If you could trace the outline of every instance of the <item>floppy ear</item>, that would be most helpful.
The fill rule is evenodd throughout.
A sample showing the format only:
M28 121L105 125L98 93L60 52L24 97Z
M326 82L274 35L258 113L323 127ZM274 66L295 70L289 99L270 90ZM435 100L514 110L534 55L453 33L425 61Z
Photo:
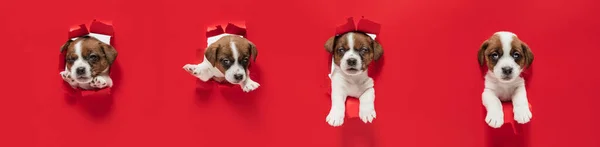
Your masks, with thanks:
M250 55L255 63L257 56L258 53L257 52L256 46L251 42L249 42L249 45Z
M374 60L376 60L376 61L383 55L383 51L382 47L377 41L373 41L374 56Z
M522 42L521 46L523 50L524 54L525 64L528 69L529 67L532 63L534 59L534 56L532 52L528 46L528 45L523 42Z
M329 38L326 42L324 46L327 52L328 51L329 53L333 53L333 49L335 42L336 36L333 36Z
M213 68L216 64L217 56L218 52L219 47L220 49L220 45L215 43L214 43L207 47L204 54L207 61L208 60L213 66Z
M64 43L61 47L60 52L62 53L67 50L70 45L73 41L69 39L69 40L65 42L67 43Z
M116 50L110 45L102 42L99 42L99 44L103 51L107 60L108 60L109 65L113 65L112 64L115 60L118 54Z
M486 41L484 41L480 48L478 52L478 61L480 65L481 67L482 65L482 68L485 63L485 51L488 47L489 43L486 39Z

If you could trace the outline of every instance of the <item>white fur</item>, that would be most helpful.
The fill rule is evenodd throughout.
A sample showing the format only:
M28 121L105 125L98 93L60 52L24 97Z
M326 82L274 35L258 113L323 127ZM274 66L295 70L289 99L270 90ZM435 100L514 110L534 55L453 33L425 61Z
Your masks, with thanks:
M508 32L498 32L494 34L499 36L502 45L503 55L502 55L493 69L493 71L489 70L486 74L485 79L485 88L482 94L482 101L487 110L487 114L485 120L488 124L490 126L494 128L500 128L504 123L504 114L503 114L501 101L508 101L512 100L513 105L514 119L519 123L523 124L529 122L532 117L532 115L530 111L525 88L525 82L523 78L519 76L521 72L521 68L514 60L510 53L511 47L511 43L515 34ZM513 79L507 80L502 79L502 67L513 67L512 78Z
M83 59L82 54L82 44L81 46L82 41L79 41L74 44L75 52L77 56L77 60L73 64L70 71L65 65L65 71L60 72L61 77L67 82L74 88L78 87L84 89L101 89L107 87L112 87L113 83L110 77L108 72L110 68L105 69L102 73L95 77L91 78L91 66L87 61ZM110 36L101 34L90 33L89 36L94 37L100 37L96 39L98 39L106 44L110 44ZM84 76L89 78L85 80L81 80L72 77L77 77L76 73L76 69L80 67L85 68L85 72ZM75 40L78 38L74 38L71 40Z
M201 80L205 82L214 77L218 77L220 78L224 77L228 82L233 84L237 84L241 86L244 92L249 92L255 90L261 85L249 78L249 70L244 70L242 66L238 62L239 53L234 41L230 41L230 46L231 46L234 59L234 63L224 74L220 71L209 62L205 55L203 62L199 64L186 64L183 68L191 74L195 76ZM209 46L217 41L221 38L225 36L231 35L233 34L222 34L215 36L207 38L207 46ZM243 79L236 83L234 76L236 74L240 74L245 75Z
M348 35L348 44L351 48L344 55L340 62L341 66L338 66L332 63L332 73L330 74L332 90L331 95L332 105L329 113L325 121L330 125L335 127L340 126L344 123L345 111L345 101L348 96L359 98L360 103L359 110L359 118L365 123L371 123L376 116L376 113L374 107L375 91L373 87L374 83L373 79L368 76L366 70L355 73L348 74L345 69L349 66L345 63L348 58L356 57L358 69L360 69L362 62L358 54L354 49L354 43L353 32Z

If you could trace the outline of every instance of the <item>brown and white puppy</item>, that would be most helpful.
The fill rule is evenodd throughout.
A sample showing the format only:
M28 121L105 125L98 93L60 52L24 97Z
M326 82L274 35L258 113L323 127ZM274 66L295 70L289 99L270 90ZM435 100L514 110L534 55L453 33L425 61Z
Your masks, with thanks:
M501 101L512 101L513 105L514 119L519 123L523 124L529 122L532 117L529 107L525 86L525 81L520 75L523 70L529 67L534 58L533 54L527 44L519 39L516 35L510 32L501 31L497 32L482 44L478 54L478 59L481 66L487 66L488 70L485 76L485 88L482 94L482 101L487 110L487 114L485 120L492 128L500 128L504 123L504 116Z
M230 83L240 85L244 92L249 92L254 90L261 85L249 78L249 69L248 69L251 59L256 60L257 54L257 50L254 44L242 36L229 34L222 34L220 35L208 38L208 46L205 51L203 63L197 64L186 64L183 68L191 74L203 81L207 81L212 78L217 81L223 81L223 79Z
M360 102L359 109L359 116L364 123L372 122L376 115L374 107L375 90L373 89L374 83L372 78L368 76L367 72L369 64L382 56L383 52L381 45L367 34L359 32L349 32L344 34L331 37L325 44L325 49L333 55L333 70L330 76L332 89L331 95L332 105L326 120L331 126L340 126L343 124L345 115L345 103L347 96L358 97Z
M79 37L73 40L68 40L61 48L61 52L65 52L65 71L60 72L63 79L73 87L78 87L84 89L99 89L107 87L112 87L113 83L111 78L109 76L110 67L117 57L117 51L110 45L101 41L94 37L88 36L82 36L84 37Z

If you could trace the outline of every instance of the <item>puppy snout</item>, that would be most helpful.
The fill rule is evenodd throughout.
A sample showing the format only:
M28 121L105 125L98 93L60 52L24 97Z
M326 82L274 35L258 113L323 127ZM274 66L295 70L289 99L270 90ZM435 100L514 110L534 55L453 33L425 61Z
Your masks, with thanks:
M244 77L244 75L242 74L235 74L234 77L234 79L239 81L243 79Z
M81 75L85 74L85 68L83 67L79 67L77 68L76 69L76 74Z
M347 61L346 61L349 66L355 66L357 63L357 59L353 58L349 58L351 59L347 59Z
M508 75L512 74L513 70L513 68L511 67L502 67L502 70L503 74Z

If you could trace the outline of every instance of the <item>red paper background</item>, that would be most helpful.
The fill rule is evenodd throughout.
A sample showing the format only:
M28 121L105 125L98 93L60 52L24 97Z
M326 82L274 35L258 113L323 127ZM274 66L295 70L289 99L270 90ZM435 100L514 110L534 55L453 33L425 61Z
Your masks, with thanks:
M578 147L600 147L598 83L600 82L597 56L600 51L597 44L600 39L600 2L595 0L495 1L465 0L437 1L408 0L370 1L325 1L321 0L257 1L230 0L226 1L204 1L158 0L148 1L2 0L0 4L0 41L3 49L0 56L2 84L0 100L0 146L78 147L165 146L189 147L244 146L428 146L479 147L483 146ZM329 70L322 45L334 32L335 27L347 17L362 15L381 24L386 63L376 84L377 90L376 108L378 116L374 124L365 125L357 119L347 120L342 128L329 127L325 121L330 105L321 85ZM482 41L498 30L509 30L516 33L531 46L536 56L533 76L528 91L534 110L533 121L523 128L524 133L514 136L509 128L492 130L486 125L480 97L483 85L476 58L477 50ZM62 97L61 80L56 68L56 56L70 25L90 22L94 18L101 20L113 20L122 75L112 99L93 98L68 100ZM248 35L259 48L257 64L261 88L245 96L236 90L222 91L214 89L208 93L196 93L194 79L180 67L194 60L196 49L206 47L204 32L209 24L243 19L247 21Z

